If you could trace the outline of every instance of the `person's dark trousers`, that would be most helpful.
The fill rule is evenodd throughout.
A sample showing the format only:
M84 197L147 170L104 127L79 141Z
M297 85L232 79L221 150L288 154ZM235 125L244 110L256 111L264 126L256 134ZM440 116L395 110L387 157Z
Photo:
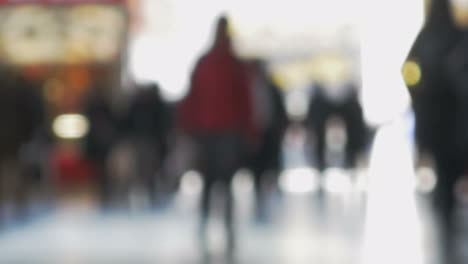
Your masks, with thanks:
M231 179L223 179L219 181L212 179L205 178L204 189L203 187L201 202L201 230L200 230L203 242L206 243L207 227L208 220L210 215L213 196L215 190L214 188L217 182L219 184L220 188L224 194L225 204L223 213L224 223L227 240L228 249L233 250L235 246L234 213L234 199L231 186Z
M267 221L267 192L268 182L277 180L277 176L280 166L281 144L282 137L280 133L273 128L266 131L261 138L260 144L257 150L251 155L247 166L251 169L253 176L256 205L256 220L261 223Z
M95 163L96 169L96 175L98 183L100 200L101 205L101 209L109 209L111 206L112 201L111 200L112 191L111 184L108 173L106 163L104 160L100 160Z
M13 201L14 217L16 221L26 220L28 211L27 210L28 185L25 170L22 166L17 153L10 154L0 157L0 224L2 223L3 201L10 199Z
M333 110L331 106L322 93L316 92L310 106L308 117L308 125L313 132L315 132L315 136L316 140L315 145L315 154L316 158L315 160L317 169L322 172L326 167L326 162L325 155L326 145L325 130L326 122L329 116Z
M359 155L363 150L366 145L366 141L368 132L365 124L362 110L357 97L353 97L343 105L342 110L340 111L346 126L347 141L345 150L346 152L346 162L345 166L348 168L355 168L357 164L357 160Z
M358 100L357 96L353 95L345 101L341 103L334 103L330 101L321 93L317 93L313 101L312 101L309 118L309 123L316 135L316 146L315 148L317 168L319 171L323 172L327 166L326 155L326 150L327 146L326 141L326 125L328 120L334 115L342 118L345 125L347 140L345 150L345 166L348 168L354 168L356 165L358 156L364 147L367 132L365 126L362 110Z
M207 225L213 198L218 199L218 197L213 197L215 183L219 183L224 196L225 204L223 214L227 240L228 250L232 251L235 247L234 212L234 200L232 192L231 183L233 177L235 173L239 168L242 160L243 146L241 138L238 133L215 133L199 134L194 137L198 145L199 161L198 167L204 179L204 186L201 199L201 217L200 234L203 243L206 243Z
M156 206L158 198L157 181L158 173L161 166L159 155L158 143L156 139L152 137L144 136L140 136L134 138L134 144L136 152L136 162L137 166L136 171L138 175L139 183L143 185L146 191L152 206Z
M452 264L457 264L461 263L459 259L457 259L457 249L456 236L457 232L456 211L455 185L462 174L464 170L463 163L457 161L455 156L443 152L434 154L437 170L438 177L436 187L433 193L433 202L437 226L439 230L439 243L441 251L441 256L443 263Z
M4 195L4 191L5 185L4 187L5 176L5 172L4 159L5 159L1 154L0 157L0 229L3 227L4 223L4 202L5 198Z

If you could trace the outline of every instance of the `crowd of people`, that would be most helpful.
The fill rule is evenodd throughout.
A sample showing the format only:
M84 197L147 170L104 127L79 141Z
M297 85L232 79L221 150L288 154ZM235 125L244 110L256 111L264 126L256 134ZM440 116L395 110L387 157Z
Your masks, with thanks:
M282 89L274 82L265 59L243 59L236 55L229 32L229 21L223 16L217 21L214 41L211 47L198 61L192 72L188 95L177 103L169 103L161 96L161 87L155 82L135 83L116 108L105 84L96 83L83 100L82 113L89 125L89 129L79 144L62 141L58 143L50 131L48 106L40 87L13 68L0 67L0 226L4 216L4 208L13 203L15 217L26 216L28 195L40 183L54 183L44 179L55 174L62 180L89 181L96 187L101 207L107 209L126 204L133 189L138 188L146 194L151 208L162 206L178 188L179 180L184 171L198 170L204 179L200 202L200 236L204 242L213 200L215 186L221 186L224 201L223 212L228 248L233 251L236 247L234 205L231 183L236 172L243 167L252 171L256 204L256 218L261 223L267 222L266 197L276 183L283 166L282 156L283 140L289 127L303 126L313 138L314 165L320 173L330 166L336 166L328 157L328 132L330 123L341 125L345 133L342 162L337 165L347 169L355 168L369 141L369 130L365 123L359 99L359 85L348 79L326 84L312 80L313 94L310 98L308 111L302 123L289 118ZM466 94L466 36L465 27L450 14L450 0L433 0L428 12L428 17L408 56L417 78L408 84L415 116L417 146L420 160L432 159L437 170L438 182L434 195L434 203L443 235L446 264L453 256L454 213L456 205L454 190L458 180L465 175L468 144ZM175 149L188 141L193 147L192 157L183 159ZM55 147L65 150L57 156L50 155ZM81 156L84 163L77 162L74 155Z
M235 247L234 201L231 185L235 172L244 167L252 171L256 201L256 219L261 223L267 222L266 197L275 185L282 168L282 153L283 139L289 126L294 122L289 119L282 90L273 80L269 72L267 61L262 59L242 59L236 55L228 30L228 19L223 16L217 22L215 40L208 52L199 59L192 73L189 92L180 102L172 103L164 101L157 83L134 83L130 93L117 108L104 84L97 81L83 100L82 113L89 124L89 129L78 145L63 141L58 144L61 149L53 160L41 164L39 153L27 148L39 137L53 149L55 141L50 133L45 116L47 105L42 99L39 88L34 88L12 73L4 74L9 77L0 90L0 123L0 173L1 177L0 194L3 198L15 183L14 195L20 196L26 191L24 183L36 178L47 177L47 173L54 174L63 181L91 181L96 188L101 208L108 209L128 204L131 192L136 188L145 194L151 208L163 206L175 191L183 171L194 169L200 172L204 182L200 202L201 211L200 236L205 241L208 219L211 211L215 185L221 187L224 201L223 211L228 248L233 251ZM366 143L366 129L357 95L357 89L347 80L331 86L343 88L339 100L328 94L329 87L325 84L314 84L316 94L311 97L310 110L302 125L316 135L317 168L322 171L329 165L326 156L326 123L331 117L337 116L342 119L348 136L345 149L346 162L342 165L346 168L353 168ZM189 140L194 147L194 154L180 172L175 165L179 158L175 149L183 139ZM29 166L21 159L35 154L36 166ZM82 155L82 163L73 159ZM25 199L17 197L18 205ZM22 171L12 171L18 168Z

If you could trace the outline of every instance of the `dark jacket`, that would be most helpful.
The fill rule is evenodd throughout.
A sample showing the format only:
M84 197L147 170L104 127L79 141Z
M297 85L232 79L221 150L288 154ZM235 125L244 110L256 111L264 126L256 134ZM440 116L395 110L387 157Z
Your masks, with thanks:
M41 126L44 120L44 112L42 99L40 95L39 88L20 76L7 76L0 85L0 156L5 155L10 155L16 153L22 145L31 139L33 135Z
M457 142L456 136L459 108L460 104L457 101L457 96L454 92L452 81L447 71L447 60L451 51L454 49L460 39L461 35L455 26L450 15L449 8L449 1L445 0L434 0L432 4L430 12L426 22L409 53L408 59L416 62L420 67L422 75L420 82L408 88L412 99L412 105L415 112L416 130L416 138L418 147L421 151L453 153L456 148Z

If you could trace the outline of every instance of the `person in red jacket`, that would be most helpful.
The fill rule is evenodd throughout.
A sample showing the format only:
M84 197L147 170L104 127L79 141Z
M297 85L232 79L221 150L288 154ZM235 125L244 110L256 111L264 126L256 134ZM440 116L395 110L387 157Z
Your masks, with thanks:
M198 168L204 178L205 186L202 194L201 211L202 209L201 233L202 239L206 237L206 226L210 208L211 193L215 182L220 182L223 187L226 198L226 205L224 209L225 223L228 241L228 250L234 249L233 200L230 185L233 175L241 165L245 147L255 141L255 131L252 119L251 103L246 65L234 54L228 32L228 19L223 16L218 21L214 43L210 50L199 60L193 72L189 94L180 104L178 110L179 125L185 133L191 136L197 146L198 152Z

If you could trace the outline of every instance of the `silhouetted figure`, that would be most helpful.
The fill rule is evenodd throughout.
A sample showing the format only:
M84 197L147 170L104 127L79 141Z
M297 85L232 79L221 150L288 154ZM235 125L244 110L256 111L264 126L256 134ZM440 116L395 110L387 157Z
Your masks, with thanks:
M228 21L223 17L218 21L215 41L211 49L199 61L194 70L191 81L191 88L189 94L181 104L179 110L181 126L187 133L191 135L198 146L199 152L199 168L204 178L204 184L201 207L202 212L201 235L205 239L207 220L210 212L211 196L215 183L219 182L226 197L226 204L224 208L225 222L228 239L228 246L231 251L234 247L234 234L233 197L231 191L230 184L235 171L239 168L242 158L245 142L252 141L253 133L251 114L251 105L247 75L243 64L235 56L231 46L231 41L227 33Z
M3 206L3 201L9 196L14 202L17 212L17 216L24 216L26 205L26 199L28 186L31 182L30 176L20 158L20 152L28 142L30 142L35 134L40 130L43 123L44 113L43 105L38 88L34 85L26 80L17 72L13 70L8 70L2 73L2 82L0 85L0 121L1 125L0 132L0 200Z
M108 207L110 202L111 188L112 184L111 177L108 172L107 166L108 156L116 141L117 135L115 120L109 101L109 99L103 87L95 86L91 91L85 103L84 113L88 119L89 123L89 131L84 140L86 157L88 158L96 169L96 175L100 191L101 200L103 208Z
M127 117L125 123L125 128L134 148L137 176L148 192L151 204L155 205L158 192L157 187L161 192L163 181L162 168L168 152L168 136L170 125L170 118L168 105L163 100L160 94L160 89L158 85L154 83L139 85L137 91L130 104Z
M449 56L459 44L462 35L453 22L449 8L449 0L432 0L431 6L426 23L417 38L409 54L408 59L418 63L422 73L421 78L417 84L408 87L412 98L412 105L415 113L416 131L415 135L418 149L420 153L426 153L432 155L434 159L438 176L438 182L434 194L434 204L439 217L439 222L443 231L441 243L444 250L443 263L456 263L454 258L455 246L453 237L455 224L454 219L455 199L453 190L457 179L466 171L468 144L466 133L466 129L468 114L465 109L468 101L464 90L460 85L466 86L466 82L456 83L460 80L452 77L460 71L448 60Z
M271 183L276 182L281 165L281 149L283 137L288 124L288 120L281 91L273 82L266 68L265 62L258 60L252 60L249 64L250 81L253 107L252 107L255 125L258 134L258 138L248 158L247 167L251 168L254 178L254 182L256 197L257 209L256 207L257 220L262 221L266 220L266 201L265 192L267 181Z
M363 117L362 109L358 100L358 95L355 86L348 82L342 81L334 83L316 83L314 89L314 94L311 99L309 110L307 116L307 126L316 134L316 158L318 170L322 172L329 166L326 155L327 151L327 123L334 117L338 117L343 121L346 134L345 157L344 166L347 168L354 168L357 164L358 156L365 146L366 134L366 128Z

